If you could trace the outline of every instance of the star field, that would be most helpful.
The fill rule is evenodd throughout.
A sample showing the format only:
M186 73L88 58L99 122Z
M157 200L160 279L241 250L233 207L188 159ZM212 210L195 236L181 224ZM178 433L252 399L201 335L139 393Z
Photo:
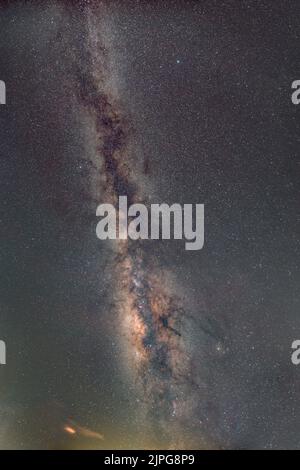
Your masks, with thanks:
M233 1L110 1L2 2L0 9L0 77L7 85L7 104L0 107L0 150L1 288L0 336L8 345L7 365L0 368L0 448L87 449L181 448L246 449L299 448L299 372L290 360L291 342L299 337L299 162L298 153L299 109L290 102L290 84L300 76L298 43L300 30L298 2ZM95 235L97 204L110 201L124 193L133 201L205 204L205 245L202 251L188 253L178 241L115 245L100 242Z

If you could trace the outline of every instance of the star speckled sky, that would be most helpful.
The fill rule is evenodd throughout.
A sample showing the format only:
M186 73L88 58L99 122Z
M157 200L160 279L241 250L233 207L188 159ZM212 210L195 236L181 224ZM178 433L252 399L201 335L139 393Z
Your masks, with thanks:
M291 82L300 78L299 54L300 14L298 1L135 1L10 1L0 4L0 79L7 83L7 105L0 107L0 211L1 229L0 336L7 344L7 366L0 366L0 448L69 449L163 448L300 448L300 370L291 364L291 342L300 337L299 252L299 109L291 103ZM137 251L130 247L117 258L111 246L96 239L96 208L109 194L120 195L116 180L136 199L159 202L205 204L205 247L199 252L185 252L183 242L151 242ZM140 337L128 334L122 319L136 315L127 305L144 301L144 296L161 323L144 323L157 335L147 339L146 366L133 359ZM181 336L162 330L159 308L170 311L168 321ZM108 164L117 158L119 162L113 175ZM130 290L130 282L142 283L139 291Z

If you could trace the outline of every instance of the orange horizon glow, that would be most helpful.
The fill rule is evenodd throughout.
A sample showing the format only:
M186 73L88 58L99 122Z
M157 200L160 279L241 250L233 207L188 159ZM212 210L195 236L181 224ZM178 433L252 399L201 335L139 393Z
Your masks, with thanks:
M69 426L65 426L64 429L66 432L73 435L76 434L76 430L73 428Z

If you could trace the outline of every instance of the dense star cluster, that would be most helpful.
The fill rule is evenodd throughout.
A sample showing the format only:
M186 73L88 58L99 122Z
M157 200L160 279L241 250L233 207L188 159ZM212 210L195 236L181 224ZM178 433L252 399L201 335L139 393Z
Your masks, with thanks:
M7 364L0 367L0 448L79 449L299 448L300 407L298 403L300 372L290 361L290 345L300 336L299 297L299 243L297 217L299 198L298 138L300 110L290 102L290 84L300 76L297 42L300 35L298 2L234 1L92 0L43 2L12 0L0 4L0 79L6 83L6 105L0 107L0 141L1 291L0 336L7 344ZM96 235L96 208L101 202L117 205L119 196L127 196L129 203L205 204L205 244L202 251L185 251L181 242L173 240L99 240Z
M182 416L182 401L185 405L190 400L182 392L183 385L191 374L188 366L189 356L184 349L177 323L183 323L186 317L185 312L175 294L175 288L167 285L161 268L147 247L147 242L121 240L113 243L111 248L115 251L110 268L115 278L115 287L111 289L111 297L116 305L115 311L119 319L119 335L125 334L124 354L128 355L126 369L129 363L137 385L139 381L142 386L143 407L151 424L149 432L163 428L163 435L168 436L167 444L173 446L178 443L175 428L181 427L181 420L192 421L192 415ZM101 176L101 184L95 188L100 200L116 203L119 196L126 196L130 203L145 201L144 192L141 183L143 179L139 172L139 164L131 157L129 144L130 136L129 127L116 99L117 91L106 83L104 66L105 62L104 54L106 37L99 37L99 32L94 18L97 13L93 9L92 18L88 14L86 18L87 28L87 43L97 44L97 48L91 50L87 47L89 58L80 74L79 98L94 121L97 153L93 157L93 167ZM118 218L126 217L124 213L118 213Z

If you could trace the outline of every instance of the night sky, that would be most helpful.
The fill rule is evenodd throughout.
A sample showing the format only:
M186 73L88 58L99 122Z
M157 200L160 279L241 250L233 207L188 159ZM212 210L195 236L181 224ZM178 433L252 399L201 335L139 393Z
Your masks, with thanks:
M137 448L206 449L300 448L300 370L291 363L291 343L300 337L299 246L299 179L300 109L291 103L291 83L300 77L300 5L298 1L122 0L100 1L10 1L0 2L0 79L7 83L7 104L0 107L0 300L0 337L7 344L7 365L0 365L0 449L133 449ZM123 243L99 240L96 236L96 209L99 203L114 201L120 195L127 195L131 202L205 204L205 245L201 251L185 251L183 241L150 241Z

